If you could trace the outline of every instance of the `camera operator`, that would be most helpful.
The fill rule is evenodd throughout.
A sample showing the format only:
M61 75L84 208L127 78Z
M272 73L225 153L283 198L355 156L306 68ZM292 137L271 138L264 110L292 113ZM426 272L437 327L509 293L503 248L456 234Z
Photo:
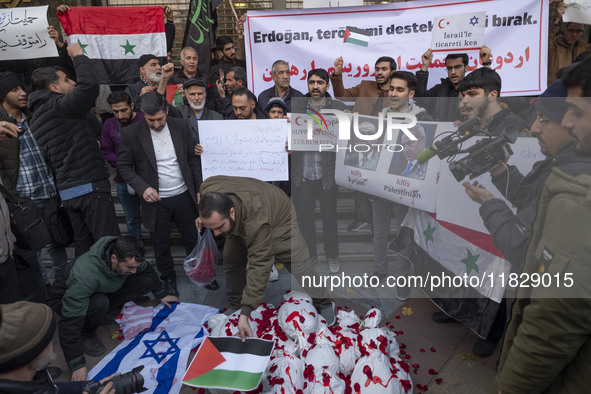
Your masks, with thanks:
M0 393L19 394L23 393L52 394L77 394L82 393L84 382L66 382L54 383L47 371L47 366L56 358L53 349L52 338L56 329L56 319L51 309L46 305L22 301L11 304L0 305ZM110 381L100 393L105 394L115 394ZM111 379L105 378L101 383Z
M526 248L531 236L531 230L537 210L537 202L544 184L552 169L557 167L569 175L574 176L591 172L591 157L577 155L574 151L574 145L566 127L560 125L568 107L564 101L567 91L559 81L551 85L540 97L535 107L537 116L531 128L532 135L536 138L546 159L535 163L530 173L524 177L515 166L502 165L490 171L494 185L518 209L515 215L504 201L498 199L476 182L472 184L468 182L463 183L469 197L476 202L481 204L480 213L497 249L510 261L514 272L520 272L525 258Z
M501 88L501 79L497 72L488 68L480 68L467 75L459 85L460 99L460 112L469 119L477 117L481 119L480 127L492 136L502 136L506 130L515 129L519 131L521 135L527 135L527 126L523 120L512 113L509 107L501 103L499 99ZM490 357L503 335L506 321L506 303L503 299L499 307L495 321L489 331L487 338L478 338L473 348L473 353L480 357ZM432 315L432 319L438 323L452 323L456 321L443 312L437 312Z
M527 124L520 118L511 112L510 108L506 105L500 102L501 82L501 77L497 72L489 68L479 68L466 76L459 86L460 98L459 109L461 114L468 119L479 117L481 120L481 128L485 130L492 136L501 136L507 128L514 127L523 132L523 136L526 136Z

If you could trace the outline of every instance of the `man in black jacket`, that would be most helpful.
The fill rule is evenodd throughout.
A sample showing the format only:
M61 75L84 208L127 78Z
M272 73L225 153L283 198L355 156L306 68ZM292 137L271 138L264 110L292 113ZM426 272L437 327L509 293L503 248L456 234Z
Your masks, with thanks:
M445 61L448 77L441 79L441 83L434 86L430 89L427 89L427 85L429 73L428 70L433 59L432 49L428 49L421 57L422 63L421 70L417 71L416 74L418 84L415 91L416 97L425 98L420 102L436 120L443 121L454 121L460 119L456 99L459 93L458 88L469 70L469 56L465 53L453 53L446 56ZM479 56L484 67L490 67L491 63L490 58L491 51L487 46L481 47Z
M331 272L336 273L341 269L338 260L339 252L337 222L337 200L338 186L335 181L335 168L336 152L325 152L308 151L291 153L293 196L294 205L297 213L299 227L306 242L311 258L317 258L315 218L314 212L317 200L319 200L321 213L325 252L328 260L328 265ZM293 106L294 113L310 113L309 107L319 112L322 108L342 110L343 111L347 109L346 105L340 101L332 99L327 92L330 86L328 72L322 68L309 71L307 78L309 92L302 98L294 99Z
M191 139L188 122L184 119L167 118L167 104L163 96L155 92L147 92L140 98L145 121L129 126L122 136L117 164L119 173L140 197L141 215L144 225L150 232L154 249L156 263L168 295L179 296L176 286L176 275L170 247L170 236L172 222L176 224L182 236L187 254L191 253L197 242L197 231L194 224L197 217L197 194L202 179L200 162L194 151L194 145Z
M36 90L29 97L29 107L34 113L30 121L30 128L36 140L40 144L53 168L57 187L62 201L69 213L74 231L75 253L77 257L88 251L97 240L106 235L120 235L111 194L110 175L100 151L98 142L101 134L101 124L91 111L99 94L99 86L89 60L84 54L80 44L71 44L67 49L73 60L77 75L78 83L69 79L64 71L57 67L46 67L35 70L33 74L33 85Z

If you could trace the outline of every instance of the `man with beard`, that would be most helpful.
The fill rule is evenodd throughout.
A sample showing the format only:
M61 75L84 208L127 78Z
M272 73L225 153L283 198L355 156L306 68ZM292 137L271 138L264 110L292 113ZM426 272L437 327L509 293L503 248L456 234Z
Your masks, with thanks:
M521 132L519 136L527 136L527 126L523 120L511 112L509 107L501 104L499 100L501 88L501 79L497 72L489 68L480 68L467 75L458 88L460 95L460 101L459 108L463 115L469 118L479 117L481 122L481 127L487 131L491 136L499 136L505 133L506 129L511 128L515 128Z
M467 75L458 87L460 94L460 111L469 118L480 117L480 126L491 136L500 136L507 132L518 132L520 137L530 135L524 121L512 113L508 106L501 105L499 98L501 87L501 79L497 72L489 68L480 68ZM491 355L504 332L506 317L505 311L506 303L504 298L499 308L493 324L486 338L478 338L473 348L473 352L480 357L487 357ZM437 312L432 315L432 319L438 323L451 323L457 321L443 312Z
M344 88L342 77L342 70L344 62L342 56L334 60L334 72L331 77L335 97L340 98L359 98L356 102L353 111L365 115L376 116L389 103L386 99L390 85L390 76L392 72L396 71L397 67L395 60L390 57L385 56L377 59L375 63L375 81L363 81L357 86L347 89Z
M317 277L313 264L315 260L310 258L306 244L298 227L296 214L288 196L278 188L265 182L251 178L223 176L212 176L201 184L199 209L200 215L195 224L200 230L205 227L211 230L215 236L221 235L225 237L223 256L224 273L226 280L226 289L232 308L242 308L238 324L239 333L242 339L254 336L247 320L252 311L258 307L263 300L272 266L277 261L285 264L301 285L303 276ZM309 293L317 310L326 320L329 326L334 324L334 304L330 301L326 287L307 286L303 289Z
M190 78L184 83L183 87L186 95L186 99L189 105L181 105L178 108L183 118L188 119L191 132L191 136L194 146L194 153L200 156L203 150L199 142L199 136L198 121L205 120L224 120L223 116L217 112L206 107L207 103L207 93L205 85L203 81L199 79Z
M303 97L303 94L299 91L290 86L290 71L289 64L283 60L278 60L273 63L271 74L275 85L272 87L261 92L258 98L259 105L263 108L265 108L271 98L276 97L281 98L287 107L287 112L291 112L291 101L292 97Z
M211 75L212 79L217 83L218 81L223 83L229 70L234 67L240 67L246 70L246 64L244 60L238 59L236 57L236 50L232 39L227 36L221 36L216 39L216 48L222 50L222 57L214 68Z
M113 113L114 117L107 119L103 126L101 137L101 151L105 159L113 168L117 169L117 161L123 128L129 125L143 120L143 114L134 111L134 105L129 97L125 92L117 91L110 94L107 99ZM117 171L115 178L117 195L125 214L128 232L136 237L141 238L141 229L140 206L139 196L128 185Z
M315 220L315 208L317 199L320 205L325 252L329 269L333 273L337 273L341 268L338 260L339 252L337 217L337 199L338 187L335 181L335 166L336 152L295 151L291 153L292 167L293 200L298 216L299 226L308 248L311 258L317 258L317 246ZM294 99L294 113L309 113L323 109L335 109L343 111L347 109L345 104L330 97L328 90L330 86L328 72L323 69L313 69L307 73L308 93L302 98Z
M574 145L568 129L560 124L567 110L567 106L564 99L567 93L559 80L549 87L541 96L536 104L537 117L531 127L531 134L537 138L543 154L547 156L545 160L535 163L529 174L523 176L516 167L503 165L490 171L495 188L501 191L518 211L514 214L504 201L496 198L476 182L472 184L468 182L463 183L470 198L481 204L480 213L496 247L512 263L512 271L520 273L525 257L538 206L538 199L541 194L545 182L553 168L557 168L572 177L591 172L591 157L574 154ZM488 336L497 340L480 344L481 349L487 346L493 350L504 330L498 328L499 333Z
M218 91L219 98L216 99L216 110L223 115L225 119L230 118L233 113L232 100L232 96L235 90L247 87L246 76L246 72L244 68L240 67L232 67L226 74L225 80L223 85L217 80L216 84Z
M232 100L233 114L227 118L230 119L267 119L267 116L258 108L256 101L256 97L248 88L243 87L236 90L232 95Z
M427 90L427 86L429 74L428 70L433 59L432 49L428 49L421 57L422 63L420 70L416 72L417 81L416 96L424 99L420 102L436 120L443 121L454 121L460 118L458 112L457 101L454 99L458 97L459 92L458 88L469 70L469 56L465 53L453 53L446 56L445 61L448 77L442 78L440 83ZM491 63L490 57L491 51L488 47L482 46L479 54L483 67L490 67Z
M157 89L162 78L162 67L159 58L151 54L144 54L138 59L138 63L140 74L140 80L134 84L128 85L125 91L131 99L136 111L140 111L140 97L143 93Z
M168 108L165 98L156 92L148 92L141 97L144 120L128 127L122 135L117 167L122 177L141 197L140 204L143 224L150 232L157 266L165 285L167 295L179 296L176 284L176 274L170 247L171 226L174 222L181 233L187 255L190 254L197 242L197 233L194 224L197 214L197 192L202 179L200 161L195 154L188 123L185 119L179 119L167 116Z
M212 98L206 102L207 107L211 109L215 109L216 105L214 98L214 86L210 82L209 75L202 73L198 68L198 55L194 48L186 47L180 51L180 60L182 68L176 72L170 79L169 83L177 85L180 87L190 79L198 79L202 81L207 91L207 95ZM188 102L188 100L185 91L185 101Z
M520 287L512 309L512 316L508 325L498 366L498 372L492 392L497 393L572 393L587 392L591 382L591 376L585 372L591 361L587 351L591 344L591 290L589 284L589 257L591 253L591 203L591 177L588 170L576 177L554 168L549 175L539 199L537 212L526 254L523 272L528 275L536 274L564 278L571 277L572 281L552 282L552 285L527 288ZM562 120L562 125L567 128L575 143L574 150L578 155L591 156L591 59L572 67L563 78L564 85L568 90L567 101L568 109Z
M23 301L10 304L0 305L0 392L13 394L26 393L36 393L40 394L55 393L81 393L85 382L62 382L54 383L47 370L47 366L55 360L52 339L56 329L57 321L51 309L46 305ZM112 383L108 383L99 394L116 394L112 387Z
M347 89L344 88L342 77L342 71L344 62L342 56L334 60L334 72L331 77L335 97L340 98L346 97L357 98L354 106L353 111L364 115L377 116L383 109L389 105L387 97L390 85L390 74L398 69L394 58L384 56L377 59L375 63L375 81L370 81L364 80L357 86ZM358 231L364 229L370 229L372 220L371 205L367 194L358 191L354 192L355 198L355 220L347 226L348 231Z
M556 1L556 16L551 22L549 26L548 71L548 84L553 83L557 78L557 74L559 70L571 64L580 54L591 49L591 44L584 41L583 36L587 26L583 24L571 21L564 24L564 30L559 31L560 27L563 26L563 16L568 5L564 2Z

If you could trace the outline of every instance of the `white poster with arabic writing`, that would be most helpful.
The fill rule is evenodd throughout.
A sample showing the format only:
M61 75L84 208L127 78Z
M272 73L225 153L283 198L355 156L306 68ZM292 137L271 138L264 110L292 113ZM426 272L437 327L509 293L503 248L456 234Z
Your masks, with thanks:
M492 51L492 66L502 77L502 94L507 96L536 95L546 89L547 64L548 0L496 0L492 1L478 0L433 1L421 0L360 7L263 11L249 11L245 25L246 39L247 67L250 88L257 94L274 85L270 73L273 62L282 59L289 62L291 69L291 86L303 92L308 92L306 80L308 71L314 68L323 68L332 73L335 58L342 56L344 60L343 74L345 88L356 86L363 80L372 80L375 61L381 56L390 56L395 59L399 69L415 72L420 69L422 54L430 47L434 20L437 16L486 12L484 42ZM368 30L372 35L367 47L343 43L346 25ZM436 52L430 67L429 88L447 76L444 60L446 52ZM470 57L470 70L479 67L478 49L467 52Z
M47 17L48 6L42 6L38 7L25 7L2 9L0 11L0 56L1 60L17 60L50 57L57 57L58 53L55 43L49 36L47 29L49 25Z
M200 142L203 147L201 158L203 180L216 175L223 175L255 178L264 181L279 181L288 180L289 176L288 163L288 155L284 148L290 134L290 128L288 122L284 119L231 120L205 121L199 123L199 130Z
M591 0L567 0L566 2L567 8L563 17L563 22L573 22L585 24L591 24Z

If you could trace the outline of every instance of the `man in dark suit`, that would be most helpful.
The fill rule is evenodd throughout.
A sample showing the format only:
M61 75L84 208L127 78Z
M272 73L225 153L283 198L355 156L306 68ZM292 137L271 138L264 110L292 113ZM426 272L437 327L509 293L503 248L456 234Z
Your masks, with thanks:
M399 175L409 178L424 180L426 173L428 163L421 164L417 162L417 157L426 147L426 136L423 126L418 125L410 129L411 133L418 139L413 141L405 135L402 136L401 143L403 147L402 153L406 161L403 166L396 162L397 156L394 156L391 163L389 171L390 174Z
M199 158L194 153L194 145L191 139L188 122L184 119L167 118L167 106L165 98L156 92L148 92L141 96L141 106L145 121L129 126L127 132L122 137L117 165L119 173L141 198L141 214L144 225L150 232L153 244L156 262L168 295L179 296L176 286L176 276L170 248L170 233L172 222L176 224L182 236L188 255L197 243L197 231L194 224L197 217L197 194L202 178Z

